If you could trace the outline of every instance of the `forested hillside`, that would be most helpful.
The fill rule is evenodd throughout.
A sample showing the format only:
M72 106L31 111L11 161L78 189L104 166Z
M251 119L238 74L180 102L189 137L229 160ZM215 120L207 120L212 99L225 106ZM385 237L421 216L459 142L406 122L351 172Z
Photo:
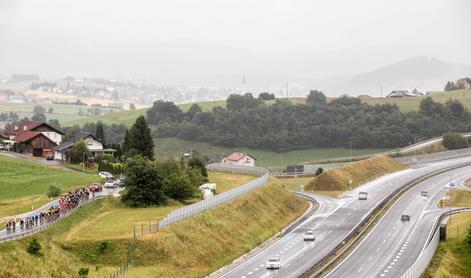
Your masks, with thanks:
M327 102L324 93L317 91L311 91L304 104L294 104L288 101L278 99L275 103L269 105L250 94L240 95L231 95L227 100L225 108L216 107L210 112L204 112L196 103L185 113L172 102L157 101L147 112L148 122L155 126L155 137L177 137L181 139L203 142L226 147L247 147L280 151L324 147L346 147L351 144L353 148L390 148L401 147L422 139L441 135L447 131L471 131L471 116L459 101L451 99L444 104L439 103L428 97L422 100L418 112L400 112L398 106L393 104L371 105L364 103L358 98L345 96Z

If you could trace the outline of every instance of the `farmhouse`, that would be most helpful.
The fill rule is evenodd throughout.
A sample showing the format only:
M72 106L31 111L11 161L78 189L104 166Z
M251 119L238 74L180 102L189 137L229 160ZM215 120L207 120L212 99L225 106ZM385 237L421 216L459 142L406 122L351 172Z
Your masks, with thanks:
M395 90L386 96L388 98L396 98L413 97L418 97L423 96L423 93L420 92L416 89L415 89L411 92L410 92L407 90Z
M63 132L46 123L38 121L22 121L15 129L6 131L5 134L12 141L18 144L18 151L24 153L32 154L34 156L47 156L53 154L52 148L58 145L62 140Z
M90 133L86 132L79 132L69 141L65 142L60 145L53 148L54 152L54 158L58 160L69 161L70 159L68 153L76 143L82 140L86 143L88 149L92 157L94 157L99 154L114 154L115 150L107 147L103 142Z
M230 155L226 157L224 157L221 161L221 163L224 163L232 165L236 165L251 166L255 166L255 161L256 159L248 154L237 152L235 152Z

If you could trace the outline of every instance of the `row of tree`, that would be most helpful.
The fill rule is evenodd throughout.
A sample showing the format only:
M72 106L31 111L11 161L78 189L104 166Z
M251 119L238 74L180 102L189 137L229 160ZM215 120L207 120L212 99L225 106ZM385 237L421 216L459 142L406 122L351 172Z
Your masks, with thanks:
M259 98L254 98L251 94L239 95L231 95L227 100L225 108L216 107L210 112L204 112L196 103L185 113L172 102L157 101L147 112L148 122L155 126L155 137L176 137L187 140L198 141L228 147L247 147L283 151L298 149L336 147L348 147L351 143L354 148L391 148L402 147L419 140L439 136L448 131L462 132L471 130L471 115L458 100L450 100L443 104L435 101L428 96L421 101L417 112L401 112L396 104L369 105L354 97L343 96L328 102L326 97L321 91L311 91L304 104L294 104L289 101L277 99L269 105Z

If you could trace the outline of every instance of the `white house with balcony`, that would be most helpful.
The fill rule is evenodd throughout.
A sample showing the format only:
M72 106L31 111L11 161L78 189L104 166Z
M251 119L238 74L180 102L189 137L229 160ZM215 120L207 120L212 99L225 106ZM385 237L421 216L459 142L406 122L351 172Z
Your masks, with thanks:
M54 157L56 160L69 161L68 153L74 145L78 142L82 140L86 143L87 148L91 155L91 157L95 157L96 155L103 154L109 154L113 155L115 150L107 147L103 142L90 133L86 132L79 132L69 141L63 143L57 147L53 148L54 152Z
M235 152L230 155L226 157L224 157L221 161L221 163L225 163L231 165L235 165L250 166L254 167L256 159L252 156L251 155L239 152Z

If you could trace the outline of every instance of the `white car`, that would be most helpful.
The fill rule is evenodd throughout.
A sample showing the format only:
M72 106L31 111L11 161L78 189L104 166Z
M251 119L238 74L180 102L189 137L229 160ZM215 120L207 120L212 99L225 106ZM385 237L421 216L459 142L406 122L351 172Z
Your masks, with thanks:
M106 188L115 188L117 187L117 183L114 181L109 181L105 183L104 186Z
M102 178L109 179L113 177L111 173L107 172L100 172L98 175Z
M280 259L278 258L271 258L267 261L266 266L266 268L269 269L279 269L281 266Z
M304 241L314 241L315 239L314 232L312 231L307 231L304 235Z

